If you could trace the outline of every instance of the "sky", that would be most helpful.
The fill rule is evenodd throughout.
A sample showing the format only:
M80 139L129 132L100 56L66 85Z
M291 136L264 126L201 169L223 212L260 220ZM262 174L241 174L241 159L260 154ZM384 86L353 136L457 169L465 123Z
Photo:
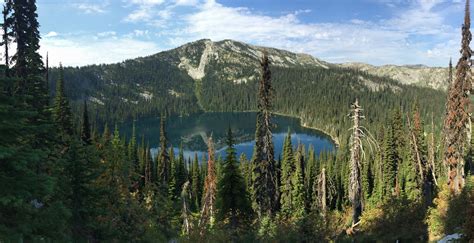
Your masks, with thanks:
M151 55L158 52L174 48L189 42L201 39L210 39L214 41L231 39L257 45L310 54L325 61L336 63L351 62L361 62L377 65L394 64L398 65L415 64L423 64L429 66L447 66L450 57L457 61L459 54L464 7L464 0L264 0L37 0L40 30L42 38L40 51L43 56L48 52L50 65L56 66L61 62L67 66L82 66L91 64L114 63L135 57Z

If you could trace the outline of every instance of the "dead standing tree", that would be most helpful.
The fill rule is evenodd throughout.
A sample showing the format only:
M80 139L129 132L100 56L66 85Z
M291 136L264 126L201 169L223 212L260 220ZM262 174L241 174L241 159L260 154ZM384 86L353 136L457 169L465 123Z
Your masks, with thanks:
M183 185L181 194L182 206L183 229L183 233L187 235L189 234L192 228L191 221L191 217L190 204L192 196L191 197L190 186L190 181L186 181Z
M465 182L464 173L464 160L463 158L466 147L468 136L467 134L470 122L470 113L469 115L470 103L469 95L471 88L472 77L470 69L471 65L471 50L469 45L472 38L470 30L470 11L469 0L466 0L465 14L464 23L462 27L462 31L461 56L456 66L456 75L454 80L450 87L447 103L447 110L444 122L444 162L448 167L448 184L452 193L459 194L464 186Z
M204 190L203 204L201 212L201 217L199 222L199 226L201 229L201 234L207 225L212 225L214 219L215 211L215 201L217 188L216 185L217 180L215 164L215 154L214 147L211 135L208 140L208 163L207 170L208 168L207 174L205 179Z
M352 228L357 224L362 213L362 193L361 172L360 174L361 167L362 145L362 140L363 132L359 122L365 117L361 114L363 110L356 99L355 103L351 105L352 111L350 118L353 120L352 135L350 141L350 149L351 153L350 162L349 192L349 197L352 204Z

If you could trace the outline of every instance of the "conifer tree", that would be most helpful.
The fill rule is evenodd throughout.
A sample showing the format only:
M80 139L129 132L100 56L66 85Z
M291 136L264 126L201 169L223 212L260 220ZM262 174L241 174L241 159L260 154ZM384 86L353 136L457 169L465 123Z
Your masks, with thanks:
M161 185L166 187L170 181L171 171L171 163L170 156L168 153L167 148L168 144L167 143L167 137L165 127L165 118L164 114L161 115L160 124L160 149L158 159L159 164L158 169L158 175L159 183L161 183ZM172 157L174 155L172 154L171 154Z
M472 79L470 67L471 65L471 50L469 46L472 36L470 30L470 13L469 0L466 0L464 22L462 29L461 56L456 66L456 73L455 78L450 88L447 103L447 113L444 120L444 163L449 166L448 183L452 193L459 194L464 185L464 162L463 157L465 150L467 134L466 129L470 119L469 113L470 100L468 96L471 88Z
M56 95L54 101L54 119L56 123L59 127L59 134L63 136L70 136L73 134L72 121L72 114L70 110L69 102L65 94L64 89L64 79L63 68L60 64L59 71L59 77L56 84Z
M253 193L253 197L257 205L257 210L259 217L266 215L272 216L276 211L278 206L278 183L276 163L274 157L274 147L272 137L272 129L271 114L273 95L273 91L271 79L270 62L265 52L260 64L262 69L262 75L259 84L258 101L257 105L258 109L256 127L256 138L255 153L253 161L253 184L252 189Z
M13 5L13 1L12 0L8 0L4 2L4 7L2 12L3 16L2 30L3 30L2 36L2 40L0 44L4 46L4 50L5 70L5 77L10 77L9 71L10 63L9 49L9 45L13 36L12 27L13 19L11 16L12 9Z
M89 118L87 106L87 102L85 101L84 100L83 111L82 121L81 128L81 135L80 135L82 142L86 145L91 145L92 143L91 135Z
M313 145L311 144L308 149L308 152L307 165L305 168L305 183L304 185L306 197L306 208L311 208L312 203L313 187L314 181L319 171L316 161L315 153Z
M193 211L196 211L200 209L202 193L202 189L201 176L197 154L195 154L195 158L194 159L191 173L193 174L191 175L192 181L192 196L193 198L191 203Z
M304 153L300 148L298 154L300 158L299 161L296 161L294 174L293 172L291 180L292 182L292 192L291 190L292 198L292 217L296 222L304 217L305 213L305 209L306 197L304 185L304 177L303 158L302 154Z
M293 178L296 170L296 164L295 157L293 153L293 149L291 141L291 134L289 130L285 138L283 146L283 154L282 152L283 157L281 163L281 177L280 182L281 180L280 191L280 198L281 212L285 215L290 217L293 212L293 192L294 182Z
M433 180L431 168L427 158L427 150L424 135L423 124L420 115L418 105L415 103L413 107L413 124L410 124L411 143L412 158L413 164L412 168L416 173L416 180L417 188L422 193L418 196L423 196L425 205L430 205L433 195ZM411 123L409 118L408 121Z
M391 196L396 194L397 188L397 173L399 161L399 158L396 143L394 136L394 129L393 124L390 124L388 128L385 130L386 134L384 140L384 159L382 169L382 179L384 183L383 190L383 196Z
M250 217L252 210L249 195L246 189L244 180L239 169L235 150L234 146L234 142L231 129L229 127L227 135L227 140L226 157L223 164L221 176L218 181L217 188L216 203L217 219L224 223L228 222L229 226L234 229L243 221Z
M36 5L36 0L19 0L13 2L12 8L13 10L11 23L14 34L17 47L16 51L11 60L16 64L13 67L15 76L18 77L18 83L16 93L21 94L27 94L34 98L29 100L29 104L43 114L45 108L48 104L49 99L47 89L47 84L44 79L43 72L44 66L40 54L38 53L40 36L39 31L39 24L37 20Z

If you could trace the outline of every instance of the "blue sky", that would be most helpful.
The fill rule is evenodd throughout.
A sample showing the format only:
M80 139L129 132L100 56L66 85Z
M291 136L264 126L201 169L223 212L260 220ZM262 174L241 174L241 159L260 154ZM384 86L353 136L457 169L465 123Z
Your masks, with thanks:
M225 39L232 39L258 45L266 46L307 53L326 61L338 63L347 62L363 62L376 65L393 64L424 64L430 66L447 66L450 57L456 60L459 56L460 38L460 29L463 19L464 2L460 0L275 0L76 0L37 0L41 35L41 54L49 52L50 64L57 65L60 61L67 65L80 66L89 64L112 63L135 57L150 55L160 51L170 49L191 41L207 38L217 41Z

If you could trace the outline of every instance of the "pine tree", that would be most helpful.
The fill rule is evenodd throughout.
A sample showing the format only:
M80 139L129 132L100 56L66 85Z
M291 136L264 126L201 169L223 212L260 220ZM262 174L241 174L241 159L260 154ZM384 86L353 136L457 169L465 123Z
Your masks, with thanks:
M55 190L54 178L49 174L42 172L43 166L49 163L47 150L41 147L36 147L31 140L32 134L36 135L38 125L30 122L36 114L34 110L24 104L21 98L11 95L14 79L0 78L0 154L0 185L2 185L0 201L0 235L3 240L15 242L24 240L29 241L34 241L47 238L62 241L63 232L66 232L66 222L69 212L65 211L60 201L50 201ZM51 222L47 225L41 223L44 222ZM60 231L53 234L54 229Z
M413 107L413 124L410 124L411 143L412 159L413 163L412 167L416 174L416 180L417 188L422 194L418 196L423 196L425 205L430 205L433 197L433 183L434 185L432 174L431 167L428 161L428 156L426 144L424 136L423 123L419 111L418 105L415 103ZM411 123L409 118L408 121Z
M306 197L306 208L311 208L312 203L313 187L314 181L318 174L319 170L316 160L314 148L312 144L309 147L308 152L307 165L305 168L305 185L304 185Z
M171 173L171 163L170 156L168 153L167 148L167 139L165 127L165 118L164 114L161 115L160 124L160 149L158 159L159 164L158 171L158 178L161 185L166 187L170 181ZM172 157L174 155L172 154L171 154Z
M272 130L271 113L273 94L273 90L271 80L271 72L269 67L270 63L268 57L265 53L260 63L262 70L262 75L259 84L258 102L257 106L258 108L256 130L256 138L255 153L253 162L253 185L252 187L253 197L257 205L257 210L259 217L266 215L272 216L276 211L278 206L278 183L276 163L274 157L274 147L272 139Z
M385 130L386 134L384 140L384 159L382 169L382 176L384 187L382 196L391 196L396 194L397 188L397 173L399 161L399 158L397 149L396 140L394 137L394 129L393 124L389 124L389 127Z
M63 136L72 136L73 132L72 121L72 115L69 104L68 99L65 94L64 89L64 79L63 68L60 64L59 71L59 78L56 84L56 95L54 101L54 119L56 123L59 127L59 134Z
M130 164L130 173L133 186L134 189L138 189L137 188L139 184L139 179L141 171L140 170L140 162L138 156L138 152L136 135L136 131L135 120L133 121L132 130L132 136L130 140L129 141L127 151L127 158Z
M37 20L36 5L36 0L19 0L13 2L12 25L12 30L14 33L17 49L12 59L15 64L13 68L15 76L19 78L16 93L21 94L25 94L30 96L29 104L40 112L43 112L44 107L48 105L49 99L47 89L47 84L42 74L44 73L44 66L40 54L38 53L40 36L39 31L39 24Z
M293 213L293 193L292 193L294 185L293 183L293 179L296 169L296 164L295 157L293 153L293 149L291 141L291 134L289 130L285 138L283 146L283 150L282 154L283 156L281 164L281 177L280 182L281 180L280 191L280 198L281 212L288 217Z
M200 209L202 193L202 189L201 176L197 154L195 154L195 158L194 159L191 174L192 172L192 198L193 196L192 203L192 207L193 211L197 211Z
M90 124L88 114L87 103L88 102L84 101L83 110L82 122L81 129L81 137L80 135L82 142L86 145L91 145L92 143L90 128Z
M250 217L252 210L249 195L246 190L245 183L237 164L238 163L234 146L234 142L231 129L229 127L227 137L227 142L226 157L222 169L222 175L219 179L217 186L216 204L217 218L219 220L225 224L228 222L229 226L233 229Z
M292 198L292 217L295 222L297 222L302 219L305 215L305 207L306 197L304 185L304 171L303 164L304 166L303 157L303 150L299 149L297 156L299 158L296 162L295 166L295 170L293 174L291 179L292 183L292 192L291 190Z
M470 100L469 95L472 80L470 68L471 62L471 50L469 46L472 37L470 30L470 13L469 0L466 0L464 22L462 30L461 56L456 66L456 76L450 88L447 103L447 114L444 120L444 134L445 138L444 145L444 163L449 166L448 183L451 190L454 194L459 194L464 185L464 163L463 156L465 151L465 147L467 135L466 128L470 120L469 113Z
M13 32L11 31L12 27L13 19L11 15L12 10L13 6L13 2L12 0L8 0L4 2L4 7L2 12L3 16L2 30L3 30L2 36L2 40L0 44L4 46L4 50L5 70L5 77L10 77L9 70L10 66L9 45L13 36Z
M179 149L179 154L178 158L173 161L172 172L172 182L174 189L175 190L171 192L175 198L179 198L182 188L183 185L186 181L186 171L184 159L184 153L182 145L182 143Z

